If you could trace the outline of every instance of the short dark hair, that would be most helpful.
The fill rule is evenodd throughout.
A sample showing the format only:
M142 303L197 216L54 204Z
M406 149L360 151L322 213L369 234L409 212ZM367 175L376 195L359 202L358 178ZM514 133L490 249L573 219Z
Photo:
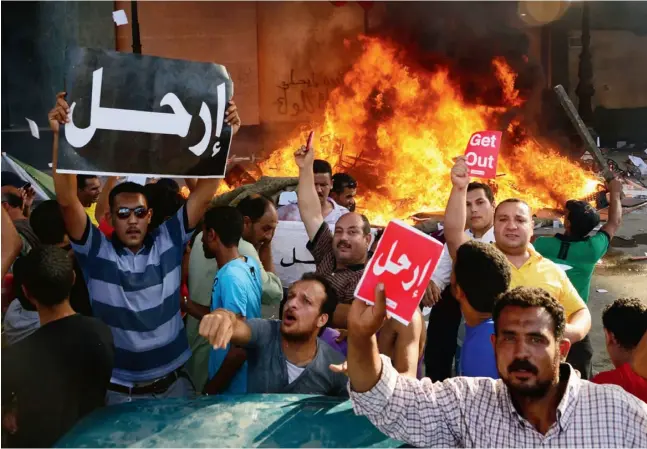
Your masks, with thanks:
M331 177L333 182L332 191L336 193L342 193L346 187L353 188L357 188L357 182L351 175L344 173L338 173Z
M590 204L584 201L574 200L570 200L566 202L565 208L569 211L568 220L570 224L570 234L576 237L581 238L589 234L600 222L600 215Z
M160 178L155 184L161 187L167 188L168 189L176 193L180 193L180 187L179 185L174 179L170 178Z
M23 284L32 297L39 303L45 306L53 306L61 303L69 297L74 281L73 262L65 250L51 245L43 245L31 250L29 254L25 256Z
M13 270L13 286L14 294L15 298L19 301L23 309L30 311L35 311L37 310L33 304L25 297L22 287L24 285L25 273L25 257L18 257L14 263L12 268Z
M614 335L619 344L624 348L630 350L636 347L647 330L647 304L637 298L634 297L630 298L621 298L617 299L611 304L605 307L602 314L602 320L604 328Z
M339 302L339 298L335 290L330 282L325 277L314 272L303 273L301 278L293 283L292 285L298 282L305 281L315 281L320 283L324 288L326 297L321 306L320 313L328 315L328 320L326 324L322 329L322 330L332 324L334 313ZM285 294L279 306L279 319L282 319L284 306L287 300L287 296Z
M323 174L328 173L332 178L332 168L330 164L326 161L324 160L316 159L313 163L313 173L318 174Z
M13 208L17 208L22 210L24 206L24 202L22 197L13 193L9 192L5 192L1 194L1 202L6 203Z
M509 198L497 204L496 208L495 209L495 215L500 207L505 204L515 203L516 204L523 204L528 207L532 214L532 210L528 204L528 203L520 199L516 198Z
M249 195L241 200L236 207L243 217L249 217L252 222L257 222L266 213L268 205L273 203L270 200L261 195Z
M42 245L56 245L62 243L67 233L62 213L56 200L46 200L38 205L32 212L29 219L30 226Z
M218 236L224 246L229 247L237 246L242 236L243 224L243 218L240 212L236 208L229 206L218 206L210 208L205 214L204 219L204 225L206 230L213 229Z
M495 301L493 315L495 334L498 334L498 320L504 308L510 306L515 306L525 308L532 308L536 307L545 309L551 315L553 322L553 332L556 340L561 340L564 335L566 323L566 319L563 306L546 291L540 288L521 287L517 287L503 294Z
M152 230L160 226L165 220L174 215L187 202L181 194L162 184L155 183L144 185L144 191L148 207L152 209L152 215L151 222L148 230Z
M116 196L123 193L140 194L144 196L146 200L147 207L149 202L144 186L133 182L126 182L119 184L112 189L109 194L109 208L112 213L115 203Z
M508 290L510 284L511 274L509 263L505 255L492 244L474 241L469 241L459 247L455 258L454 271L456 282L464 293L469 303L476 311L484 313L492 313L495 301L500 295Z
M87 180L94 179L98 179L98 175L86 175L78 174L77 177L77 187L78 189L82 189L86 187L86 184Z
M484 192L486 197L490 203L490 204L494 204L494 195L492 190L490 186L487 184L482 183L478 182L470 182L467 188L467 192L470 192L475 190L482 189Z

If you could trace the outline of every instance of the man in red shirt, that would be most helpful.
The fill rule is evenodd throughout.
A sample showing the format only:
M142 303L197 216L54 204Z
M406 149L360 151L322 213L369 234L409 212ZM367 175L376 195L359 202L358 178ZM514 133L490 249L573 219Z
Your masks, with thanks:
M641 370L636 369L635 363L639 357L639 351L647 352L647 344L639 345L640 340L647 333L647 304L637 298L620 298L604 309L602 319L605 333L607 350L615 369L598 374L590 381L600 384L613 384L621 386L627 391L647 403L647 379L636 373Z

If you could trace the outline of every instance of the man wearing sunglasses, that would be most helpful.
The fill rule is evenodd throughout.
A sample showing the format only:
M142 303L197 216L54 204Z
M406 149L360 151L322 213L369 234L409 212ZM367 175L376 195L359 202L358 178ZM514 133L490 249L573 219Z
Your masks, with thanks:
M58 94L56 104L49 114L50 126L54 134L53 151L54 182L58 201L72 246L82 268L87 284L94 315L110 327L115 341L115 365L108 390L107 401L109 405L142 399L192 396L196 392L183 368L191 353L180 311L181 265L185 247L213 197L218 185L217 179L204 179L199 181L184 206L153 231L148 233L152 215L142 185L129 182L121 184L111 190L109 197L110 218L115 231L110 241L91 222L77 196L77 181L75 176L56 173L56 167L60 124L68 123L70 110L63 92ZM225 122L230 124L234 134L239 130L240 122L235 104L231 103L226 112Z

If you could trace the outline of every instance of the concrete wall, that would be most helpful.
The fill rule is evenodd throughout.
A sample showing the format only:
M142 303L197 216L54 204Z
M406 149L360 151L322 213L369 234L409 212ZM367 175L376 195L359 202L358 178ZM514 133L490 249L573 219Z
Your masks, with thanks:
M234 82L234 95L244 126L232 146L232 152L239 156L253 152L259 154L274 147L281 138L301 124L322 118L328 92L341 81L341 74L352 64L353 56L344 48L344 38L354 38L364 30L364 10L353 2L343 7L336 7L329 2L138 2L138 13L143 54L221 64L227 67ZM117 27L117 50L127 52L132 51L132 31L130 26ZM124 9L131 18L130 1L117 1L115 9Z
M591 30L591 49L593 68L593 74L595 93L593 100L593 107L601 106L612 109L647 107L647 36L639 36L629 31L615 30ZM574 92L579 81L578 76L579 57L581 52L581 47L570 46L569 51L569 70L570 86L572 98L576 98ZM569 33L572 42L581 36L581 31L577 30Z

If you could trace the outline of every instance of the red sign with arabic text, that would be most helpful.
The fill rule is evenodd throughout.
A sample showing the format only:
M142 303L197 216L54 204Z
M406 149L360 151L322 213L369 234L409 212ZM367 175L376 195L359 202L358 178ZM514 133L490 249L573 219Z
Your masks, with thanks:
M375 286L380 282L384 283L387 297L387 311L392 317L405 324L409 323L424 294L441 254L443 246L440 242L418 230L398 220L392 220L386 228L373 256L368 263L355 292L356 297L368 303L373 304Z
M498 131L481 131L473 134L470 139L465 153L466 159L466 163L470 169L470 176L489 179L496 177L496 173L499 151L501 142L502 132Z

